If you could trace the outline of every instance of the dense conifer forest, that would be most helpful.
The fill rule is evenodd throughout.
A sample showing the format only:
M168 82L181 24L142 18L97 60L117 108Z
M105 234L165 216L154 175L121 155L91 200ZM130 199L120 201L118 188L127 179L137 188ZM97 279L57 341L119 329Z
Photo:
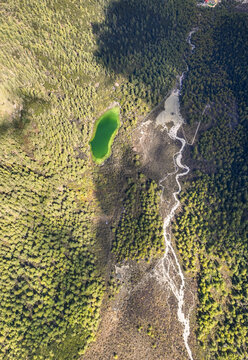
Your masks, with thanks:
M201 121L202 129L199 140L192 149L195 172L186 185L181 197L182 210L178 215L174 224L174 234L177 247L187 272L196 278L198 286L198 301L196 317L197 327L197 337L206 359L218 359L239 360L247 358L248 318L247 298L248 294L247 275L248 246L247 241L247 150L248 90L247 86L248 30L248 15L237 12L227 1L213 11L205 10L201 12L201 23L198 31L193 38L196 48L190 59L190 69L184 82L181 96L182 112L190 124Z
M125 198L123 204L123 209L120 221L116 229L114 227L115 239L113 243L113 251L119 261L131 259L144 259L149 260L152 255L163 252L164 248L163 225L162 217L159 213L160 198L157 184L153 181L146 180L145 176L143 174L139 174L139 179L129 179L130 184L125 193Z
M122 126L119 135L123 143L128 141L128 133L138 120L163 98L175 82L176 76L184 66L183 57L188 48L185 40L195 14L193 0L167 0L116 1L100 0L56 0L52 1L4 0L1 4L0 41L1 97L0 114L0 192L1 206L0 229L1 233L0 316L0 358L8 360L35 359L76 359L84 352L88 344L94 339L99 319L99 311L105 288L105 273L98 263L99 240L97 236L96 222L99 206L95 186L95 167L90 155L89 143L94 122L113 102L118 103L121 109ZM131 258L148 256L154 253L151 246L161 249L160 219L158 213L158 202L153 183L147 183L147 193L141 192L144 210L144 225L140 219L140 227L147 228L148 238L151 219L155 219L158 225L158 236L147 245L135 242L134 249L125 245L117 258L121 260L127 255ZM145 207L151 202L152 209ZM117 229L117 239L121 235Z
M0 21L0 233L0 359L7 360L65 360L78 359L95 338L100 318L100 307L107 289L114 287L115 278L108 282L106 271L99 260L101 249L97 221L106 207L112 211L116 205L111 191L125 192L120 217L114 219L112 250L114 260L120 263L127 260L149 260L163 251L162 219L159 210L159 189L155 182L140 174L140 163L138 159L132 174L120 190L114 176L106 180L113 188L102 187L99 168L91 159L89 144L95 120L113 104L120 107L122 125L118 134L119 141L112 158L118 162L129 144L131 132L140 120L161 101L175 84L177 75L184 71L186 55L189 66L180 97L182 116L193 126L200 122L200 135L191 152L193 173L189 177L181 195L182 206L173 225L174 239L186 272L197 280L198 288L198 300L196 314L196 332L202 355L206 359L240 360L247 358L248 319L247 300L248 293L247 278L247 144L248 90L247 86L248 32L247 14L236 12L233 1L225 1L214 9L197 9L194 0L70 0L39 1L19 0L3 0L1 4ZM196 24L198 28L191 41L197 46L190 57L186 36ZM105 199L105 207L99 203Z

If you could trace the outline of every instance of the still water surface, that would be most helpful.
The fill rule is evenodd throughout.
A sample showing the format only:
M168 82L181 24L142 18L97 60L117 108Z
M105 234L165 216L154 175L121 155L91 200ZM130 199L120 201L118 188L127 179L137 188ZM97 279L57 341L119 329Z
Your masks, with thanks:
M102 115L97 121L95 125L93 136L90 142L91 150L93 157L94 161L99 164L99 163L103 162L106 158L110 156L111 152L111 146L113 142L115 136L120 125L119 112L119 108L116 107L109 110Z

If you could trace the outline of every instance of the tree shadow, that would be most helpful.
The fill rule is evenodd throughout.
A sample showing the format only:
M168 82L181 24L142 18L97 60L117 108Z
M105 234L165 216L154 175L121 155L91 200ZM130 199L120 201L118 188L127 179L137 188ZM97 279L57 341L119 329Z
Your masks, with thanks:
M96 227L96 234L100 248L100 252L99 256L100 262L103 267L107 265L110 257L111 257L112 236L112 226L117 224L123 210L123 201L125 190L128 185L128 178L132 177L137 175L140 169L137 165L135 158L135 154L130 145L126 145L120 157L119 161L112 156L105 161L103 165L96 168L94 176L95 190L95 194L99 205L100 211Z
M46 109L49 105L49 103L41 98L29 96L25 96L22 100L22 108L20 108L19 112L16 112L14 116L10 118L3 119L0 125L0 136L4 136L10 130L12 130L13 136L18 139L31 121L31 115L38 115Z
M135 84L139 84L143 83L145 90L150 90L158 92L169 89L179 70L182 66L182 58L187 45L185 40L192 23L195 12L195 3L191 0L185 1L177 0L173 1L149 0L120 0L112 2L106 10L105 22L101 23L93 23L93 33L95 34L98 48L95 53L96 60L100 63L113 75L123 75ZM147 96L144 92L143 97Z
M98 63L106 69L107 73L115 77L119 75L124 77L133 84L133 88L123 95L142 98L146 101L150 101L154 104L160 102L171 87L177 75L183 66L183 59L184 53L188 46L186 39L188 33L192 26L195 14L195 0L187 0L183 2L179 0L114 0L106 7L104 22L92 24L93 32L96 38L97 48L94 55ZM106 228L105 224L108 218L115 216L115 209L122 206L123 190L127 183L127 177L131 174L140 170L133 161L134 153L130 146L126 145L126 148L118 162L112 156L101 166L97 167L95 178L96 197L100 205L101 210L104 215L99 223L99 229Z

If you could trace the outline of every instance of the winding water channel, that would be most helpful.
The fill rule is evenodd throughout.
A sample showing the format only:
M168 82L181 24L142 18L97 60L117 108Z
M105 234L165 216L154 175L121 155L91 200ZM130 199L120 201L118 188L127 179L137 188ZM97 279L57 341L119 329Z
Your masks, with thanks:
M169 286L175 297L178 303L177 314L179 322L183 325L183 336L184 344L188 354L189 359L193 360L192 352L189 345L188 340L190 333L190 310L186 315L185 304L185 279L179 262L171 241L170 228L171 222L180 204L178 197L181 190L180 178L188 174L190 170L188 166L182 163L182 155L187 141L183 138L178 136L178 132L184 121L180 113L179 104L179 97L182 86L182 84L185 74L188 70L188 65L186 71L182 73L179 80L179 84L172 92L165 102L165 111L159 114L156 120L157 125L162 125L164 130L166 130L170 138L174 141L179 141L181 144L180 150L174 154L173 160L174 160L175 171L171 174L167 174L159 181L160 185L164 191L163 181L170 175L175 175L175 178L178 188L173 194L174 200L174 205L164 220L163 228L165 244L165 252L163 256L157 264L151 275L155 277L160 283L164 283ZM188 35L187 41L191 47L191 51L193 51L195 47L191 42L191 37L197 30L195 27ZM167 124L173 122L172 127L168 130ZM172 113L168 112L168 108L174 110ZM161 200L164 201L162 191Z

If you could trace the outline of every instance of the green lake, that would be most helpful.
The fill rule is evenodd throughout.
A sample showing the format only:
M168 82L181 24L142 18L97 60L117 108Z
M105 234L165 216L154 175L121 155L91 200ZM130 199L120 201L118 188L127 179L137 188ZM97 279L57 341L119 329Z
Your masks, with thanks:
M120 111L118 107L115 107L105 112L96 122L94 128L92 139L90 140L90 144L92 156L94 161L98 164L102 163L106 159L111 155L111 148L112 144L120 126Z

